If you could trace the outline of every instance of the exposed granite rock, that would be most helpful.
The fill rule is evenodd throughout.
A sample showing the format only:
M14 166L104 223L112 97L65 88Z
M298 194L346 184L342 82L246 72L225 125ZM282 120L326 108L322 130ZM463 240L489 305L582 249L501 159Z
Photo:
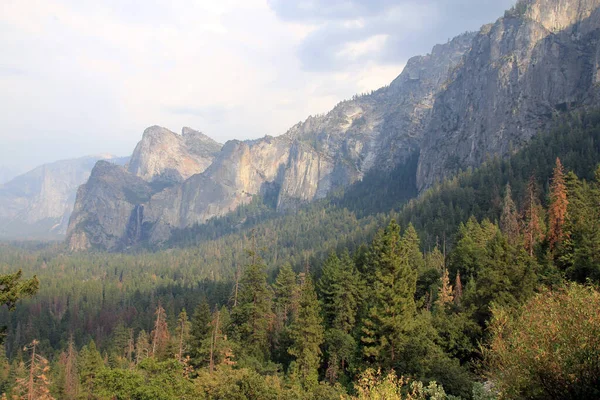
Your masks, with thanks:
M93 169L88 182L80 187L77 192L77 200L70 219L67 237L69 247L74 250L79 250L95 246L100 246L110 249L116 249L135 239L141 231L141 221L139 213L143 209L143 205L149 201L153 191L151 185L144 180L130 173L123 167L103 161L98 161ZM136 234L132 237L127 237L127 232Z
M470 46L474 34L464 34L446 44L434 47L432 54L412 58L400 76L390 86L339 104L326 115L311 117L296 125L283 135L250 141L229 141L212 160L213 147L206 147L205 139L199 149L185 141L190 132L185 128L182 137L160 127L148 127L135 150L128 171L151 183L151 189L157 191L146 201L125 205L108 201L109 207L123 207L118 213L119 224L96 218L93 205L87 205L95 196L108 197L92 188L82 189L77 201L77 219L72 218L69 230L73 249L79 244L96 246L107 249L117 249L140 240L158 243L168 240L172 231L203 223L210 218L223 215L248 202L257 194L276 193L278 210L291 210L304 203L323 197L333 189L353 183L371 169L390 169L418 151L424 128L430 116L434 98ZM80 233L85 225L94 238L85 242ZM108 199L117 197L118 188L109 189ZM85 187L99 185L91 178Z
M598 103L599 96L598 77L598 56L600 48L600 0L529 0L519 3L515 9L492 25L485 26L474 39L471 51L466 54L463 65L456 70L447 88L438 95L430 124L427 129L421 151L417 176L419 189L423 190L460 169L479 165L490 155L505 155L519 148L541 129L558 112Z
M99 165L100 171L80 190L69 230L72 249L94 246L113 249L146 240L158 244L169 239L172 231L204 222L211 217L223 215L266 191L277 191L277 209L287 210L309 201L323 197L330 191L361 179L368 170L389 170L420 152L417 180L421 190L464 167L480 165L488 155L505 155L523 145L558 112L598 103L600 87L600 0L523 0L493 24L486 25L476 34L464 34L443 45L435 46L430 55L411 58L400 76L387 87L340 103L327 114L310 118L292 127L285 135L244 142L230 141L217 153L219 146L202 135L185 128L181 136L159 127L149 128L136 148L128 172ZM131 183L143 196L132 198L124 194Z
M212 162L215 156L223 146L207 136L190 128L184 127L181 136L165 128L153 125L145 130L141 140L134 150L128 168L130 172L148 181L154 181L169 184L181 182L193 175L204 171Z
M15 238L21 238L25 237L34 238L49 237L55 235L64 235L67 229L68 220L74 205L77 188L87 180L94 165L100 159L108 159L114 163L124 164L128 158L118 158L108 155L100 155L60 161L43 165L23 174L0 186L0 237Z

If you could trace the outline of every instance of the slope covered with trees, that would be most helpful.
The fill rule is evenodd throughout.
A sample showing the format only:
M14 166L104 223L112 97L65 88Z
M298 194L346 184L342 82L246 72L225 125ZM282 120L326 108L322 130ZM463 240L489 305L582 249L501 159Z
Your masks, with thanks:
M391 183L387 188L400 188L385 201L356 194L378 193L379 181L367 181L289 216L258 218L212 238L191 231L187 243L195 246L132 254L67 254L59 247L23 248L5 245L0 252L0 273L12 272L17 266L40 279L39 295L18 305L15 312L1 311L1 322L9 327L0 369L0 386L9 395L25 396L21 381L30 374L33 349L49 363L34 363L45 371L39 383L54 398L339 398L344 395L359 398L493 398L495 392L482 384L488 377L514 392L513 398L567 398L564 393L585 393L594 380L575 382L583 391L552 393L536 383L510 382L515 375L499 373L510 363L503 340L514 340L501 332L503 315L511 315L516 335L539 304L556 297L572 295L575 302L594 288L561 291L567 281L597 286L600 275L600 147L600 113L570 114L556 120L555 129L537 136L528 147L506 160L491 159L479 170L465 171L451 181L443 182L407 205L400 193L406 186ZM577 335L584 338L598 331L593 318ZM595 346L573 357L597 357ZM481 343L493 354L481 353ZM560 378L562 364L555 363Z

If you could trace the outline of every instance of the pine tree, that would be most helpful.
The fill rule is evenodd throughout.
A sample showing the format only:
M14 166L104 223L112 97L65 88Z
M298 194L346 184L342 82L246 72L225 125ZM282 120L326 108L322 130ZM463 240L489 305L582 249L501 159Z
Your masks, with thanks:
M129 333L129 329L126 328L123 323L119 323L115 328L113 332L113 349L119 357L126 357L127 353L129 338L130 334Z
M96 378L101 369L104 365L104 361L93 340L88 345L83 347L80 352L78 362L78 369L80 380L88 398L91 396L94 391Z
M148 335L145 330L141 330L138 334L135 347L136 360L136 364L139 364L143 360L149 357L151 352L150 343Z
M293 310L294 301L297 297L298 286L297 283L297 277L289 263L282 266L273 285L275 310L280 324L284 324L289 321Z
M298 310L298 314L290 329L290 333L293 343L288 352L295 357L295 367L297 372L306 388L314 388L318 383L318 370L321 358L321 351L320 347L324 339L324 330L322 322L320 307L312 280L311 276L307 275L301 288Z
M68 343L66 351L61 354L60 361L64 369L64 395L66 399L74 399L78 397L79 382L77 366L77 353L74 342L73 336L71 336Z
M544 238L542 222L540 215L542 208L538 199L537 188L534 176L532 175L529 180L527 188L527 196L525 205L524 216L525 227L524 228L524 245L530 256L533 256L533 252L536 245Z
M454 294L452 286L450 284L449 274L447 269L444 269L441 279L441 285L438 292L438 296L436 304L439 309L444 309L445 305L453 302L454 298Z
M156 316L154 324L154 328L151 334L152 341L151 346L151 350L150 354L152 357L163 358L165 357L170 338L170 336L167 324L167 317L165 311L159 301L155 314Z
M373 303L369 310L367 318L363 322L363 334L361 338L363 345L363 353L369 359L386 368L393 368L399 354L410 339L410 334L413 329L416 312L414 297L416 289L416 271L412 267L408 256L414 253L415 241L412 232L405 236L406 240L400 240L400 228L393 219L384 232L379 234L373 243L370 260L375 274L374 284L371 295Z
M348 334L355 326L358 307L362 299L362 289L363 285L358 272L352 260L346 251L340 260L334 252L329 257L323 265L322 275L318 283L318 287L321 294L324 312L326 319L326 325L331 328L338 329Z
M191 360L191 364L196 368L200 368L208 364L209 361L204 346L205 341L210 337L211 331L211 326L210 326L212 318L209 303L203 298L196 308L194 312L193 318L191 323L189 353Z
M22 271L20 270L12 274L0 275L0 305L6 305L9 310L13 310L18 300L25 297L29 297L36 293L39 287L39 282L36 276L26 280L22 280Z
M557 157L550 187L550 204L548 212L549 220L549 231L548 236L550 247L552 250L565 239L565 232L563 228L567 217L568 200L563 167L559 158Z
M416 271L422 270L424 267L424 259L420 247L420 241L417 233L411 222L407 228L402 237L400 244L400 256L407 261L410 268Z
M351 334L356 324L357 313L362 300L364 286L361 277L347 251L345 251L340 260L335 253L331 254L324 264L318 285L325 317L325 324L327 328L326 335L327 377L332 384L337 379L340 371L344 372L348 362L353 355L356 344Z
M182 362L184 358L184 355L187 351L187 344L189 340L190 332L190 323L187 316L185 309L182 309L179 315L177 323L176 331L176 335L177 345L176 343L177 352L176 357L179 362Z
M500 226L501 230L507 237L510 243L513 244L518 243L520 234L519 221L516 206L512 198L511 186L507 182L500 221Z
M19 394L15 398L25 400L54 400L50 393L50 385L49 376L50 368L46 359L39 354L38 349L39 341L33 340L29 346L26 346L24 350L31 349L31 355L27 365L28 373L26 377L16 379L16 386L14 391Z
M238 299L238 305L232 312L232 319L235 326L235 331L243 348L247 351L248 354L264 361L268 358L269 347L268 334L273 318L271 310L272 292L266 281L266 267L258 256L255 251L250 251L251 264L246 267L240 282L240 289Z
M460 275L460 271L457 271L455 282L454 291L454 301L456 305L460 305L463 293L462 284Z

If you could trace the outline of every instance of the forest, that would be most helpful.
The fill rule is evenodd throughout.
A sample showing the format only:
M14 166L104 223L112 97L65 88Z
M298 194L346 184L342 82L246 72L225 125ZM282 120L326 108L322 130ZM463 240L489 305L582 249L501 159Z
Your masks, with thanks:
M589 111L562 115L521 150L504 159L491 158L478 169L463 171L414 198L414 159L386 175L375 176L290 214L276 215L266 202L258 201L226 217L181 233L168 248L157 250L138 248L125 253L70 253L59 243L0 243L0 273L2 277L0 324L6 327L0 352L0 392L8 399L548 399L600 398L600 292L600 112Z

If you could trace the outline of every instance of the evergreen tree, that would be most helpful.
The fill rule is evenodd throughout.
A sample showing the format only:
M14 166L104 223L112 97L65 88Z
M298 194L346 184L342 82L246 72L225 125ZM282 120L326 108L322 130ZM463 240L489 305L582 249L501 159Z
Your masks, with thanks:
M15 390L18 394L18 399L29 400L54 400L50 393L50 385L49 376L50 368L46 359L40 355L38 347L40 341L35 340L25 349L31 349L31 355L27 364L28 376L16 380L16 385Z
M362 300L364 287L361 277L347 251L345 251L340 260L334 252L329 257L324 264L321 277L318 283L321 295L321 299L327 330L325 336L327 364L326 375L330 382L337 380L340 372L344 372L349 361L352 357L356 346L355 340L351 334L355 327L358 310Z
M370 260L372 264L371 268L375 271L375 278L371 296L374 300L364 324L362 338L363 352L366 357L385 368L393 368L404 346L409 342L411 332L414 327L416 308L414 297L416 289L416 272L412 267L408 256L414 253L415 240L411 231L404 235L406 240L400 241L400 228L393 219L384 232L379 235L373 242Z
M79 353L78 366L78 370L81 382L87 398L93 398L92 396L94 392L96 378L101 369L104 367L104 361L100 353L97 349L95 342L92 340L88 345L83 347Z
M424 267L424 259L420 247L420 240L416 231L411 222L409 224L402 237L400 244L400 256L407 261L410 268L415 271L421 271Z
M324 330L322 322L320 307L312 280L311 276L307 275L301 288L297 317L291 326L290 333L293 343L288 350L291 355L295 357L295 368L303 383L306 388L315 388L318 383L318 369L320 365L321 357L321 351L320 347L324 339Z
M39 287L39 282L36 276L26 280L22 280L22 271L20 270L12 274L0 275L0 305L5 305L10 310L14 310L16 304L20 299L32 296L36 293ZM6 327L0 327L0 345L4 342Z
M176 357L179 362L183 361L185 353L187 352L187 344L189 340L190 332L190 323L187 316L185 309L182 309L179 315L177 323L176 332L176 339L177 341L176 346L177 352Z
M294 303L298 296L298 292L297 277L289 263L285 263L281 268L273 285L275 312L281 325L289 321L291 315L294 310Z
M460 271L457 271L456 278L455 277L454 296L454 301L456 305L460 305L461 300L463 293L462 284L460 275Z
M212 318L209 305L205 298L203 298L196 308L193 317L191 324L189 353L192 365L196 368L199 368L205 365L208 365L208 355L205 351L204 346L205 341L210 337L211 329L210 325Z
M552 250L565 239L565 235L564 226L567 215L568 200L564 174L564 169L559 158L557 158L550 186L550 204L548 212L549 222L549 229L548 236L550 247Z
M151 352L150 341L148 335L145 330L141 330L138 334L135 347L136 360L136 364L138 364L142 361L150 356Z
M543 210L538 198L537 187L534 176L532 175L529 180L527 188L527 194L524 213L524 221L525 225L524 230L524 245L530 256L533 256L534 249L537 244L544 239L544 235L543 218L540 217Z
M166 355L170 338L167 322L167 316L165 311L160 302L159 301L155 314L154 330L151 333L151 341L152 339L150 355L153 357L164 358Z
M272 296L272 292L266 281L266 267L258 256L254 251L250 251L249 254L252 260L251 264L246 267L240 282L240 289L238 299L238 306L232 310L232 318L234 326L234 330L244 350L250 355L262 361L268 360L269 347L268 334L273 318L271 310Z
M445 269L442 275L441 280L441 285L438 292L438 297L436 302L437 308L443 309L446 304L452 303L454 299L454 295L452 286L450 285L449 274L447 269Z
M77 364L77 353L72 335L68 342L66 351L62 353L59 361L64 370L63 398L70 400L71 399L76 399L78 395L79 383Z
M519 220L516 206L512 198L512 193L510 184L507 183L505 193L500 221L500 226L501 230L507 237L511 244L514 244L519 242L520 233Z
M362 299L362 293L363 285L358 272L348 252L344 252L340 260L335 253L331 254L324 264L321 277L318 284L321 295L326 323L327 327L338 329L348 334L355 326L358 307Z

